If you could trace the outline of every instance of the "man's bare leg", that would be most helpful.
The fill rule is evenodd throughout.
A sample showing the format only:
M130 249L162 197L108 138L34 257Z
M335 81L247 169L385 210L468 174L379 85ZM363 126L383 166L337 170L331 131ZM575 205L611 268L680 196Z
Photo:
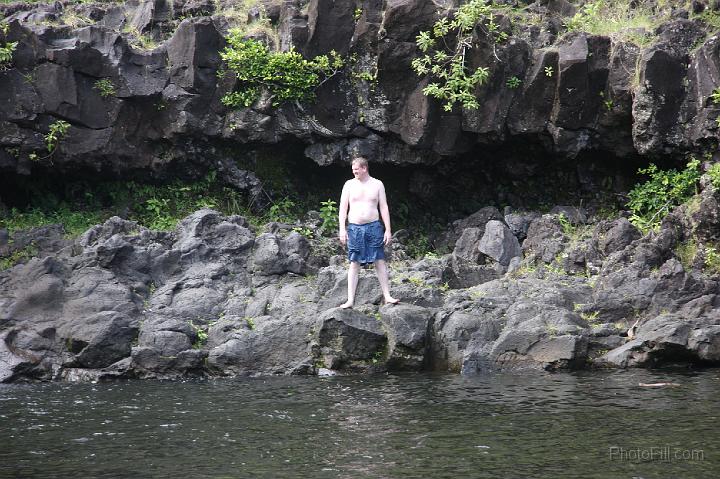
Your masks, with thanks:
M395 304L400 303L398 299L394 298L390 295L388 273L386 262L383 260L375 260L375 266L376 272L380 285L385 303L388 304Z
M347 283L347 299L346 303L342 304L339 308L347 309L353 306L359 277L360 265L358 262L351 262L348 270Z

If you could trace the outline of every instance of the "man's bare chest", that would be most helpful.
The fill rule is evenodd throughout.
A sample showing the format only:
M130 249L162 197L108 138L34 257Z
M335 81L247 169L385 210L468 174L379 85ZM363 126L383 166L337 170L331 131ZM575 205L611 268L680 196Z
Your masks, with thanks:
M349 195L350 202L378 202L379 191L375 185L364 185L360 183L356 183L350 188Z

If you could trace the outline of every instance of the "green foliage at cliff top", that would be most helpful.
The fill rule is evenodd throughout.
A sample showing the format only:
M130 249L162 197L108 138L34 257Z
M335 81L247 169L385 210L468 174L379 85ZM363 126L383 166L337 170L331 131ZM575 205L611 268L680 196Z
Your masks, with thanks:
M580 31L592 34L609 36L618 41L624 41L636 44L641 47L646 47L653 43L657 38L654 30L660 25L673 19L674 12L683 9L689 12L689 18L702 21L710 34L720 28L720 14L711 10L710 6L706 6L705 10L694 14L691 2L686 0L667 0L631 2L624 0L596 0L584 2L577 10L576 14L572 17L565 19L565 25L568 31Z
M308 60L294 50L286 52L271 52L267 46L256 40L245 38L242 30L232 29L227 39L228 45L221 53L222 58L238 80L236 90L224 96L221 101L226 105L233 107L249 107L258 100L263 92L267 92L274 107L286 101L302 101L314 99L314 90L343 67L343 60L333 51L329 57L324 55Z
M600 35L612 35L630 29L641 29L652 30L662 18L648 5L638 2L636 6L631 6L630 2L618 0L597 0L586 3L578 9L576 14L564 22L569 31L580 31Z

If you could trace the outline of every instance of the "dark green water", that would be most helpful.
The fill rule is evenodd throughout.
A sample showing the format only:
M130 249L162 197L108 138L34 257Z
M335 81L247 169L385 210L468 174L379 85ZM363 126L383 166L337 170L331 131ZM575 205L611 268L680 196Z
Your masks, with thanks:
M535 375L498 375L466 378L452 375L384 375L373 377L306 378L302 377L174 382L130 382L99 384L50 383L0 386L0 478L43 478L447 478L720 478L720 370L708 370L696 373L631 371ZM679 387L645 388L637 383L676 382Z

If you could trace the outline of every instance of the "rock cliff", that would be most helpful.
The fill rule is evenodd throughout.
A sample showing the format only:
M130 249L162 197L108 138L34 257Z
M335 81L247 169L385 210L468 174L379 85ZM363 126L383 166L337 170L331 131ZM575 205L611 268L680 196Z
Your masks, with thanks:
M566 1L540 1L498 11L496 23L510 36L504 42L492 43L478 29L467 59L469 66L487 66L489 80L475 91L481 106L476 110L457 108L447 112L421 92L428 80L413 73L409 63L418 55L415 37L457 6L453 0L405 0L259 1L239 14L233 2L151 0L115 3L28 5L2 5L8 27L0 41L17 42L11 67L0 73L0 169L7 175L90 171L122 176L139 171L163 177L226 165L224 170L238 169L226 147L297 144L305 156L322 165L347 161L353 154L362 153L377 162L432 165L465 153L480 162L488 148L533 145L552 157L573 158L591 151L611 158L672 157L688 152L703 153L717 149L719 106L710 99L720 79L719 40L712 26L678 8L654 32L651 44L640 47L622 37L563 32L563 25L577 9ZM310 104L286 104L276 109L262 101L237 111L224 106L219 99L235 87L236 79L226 73L219 52L226 44L225 35L233 23L252 22L247 34L282 49L294 48L309 57L335 50L347 60L345 70L317 89L317 101ZM50 160L32 161L32 152L42 152L50 124L59 118L70 123L69 131ZM250 189L252 181L228 173L228 180L239 188ZM695 10L711 12L712 6L696 1ZM101 79L110 90L96 88Z

